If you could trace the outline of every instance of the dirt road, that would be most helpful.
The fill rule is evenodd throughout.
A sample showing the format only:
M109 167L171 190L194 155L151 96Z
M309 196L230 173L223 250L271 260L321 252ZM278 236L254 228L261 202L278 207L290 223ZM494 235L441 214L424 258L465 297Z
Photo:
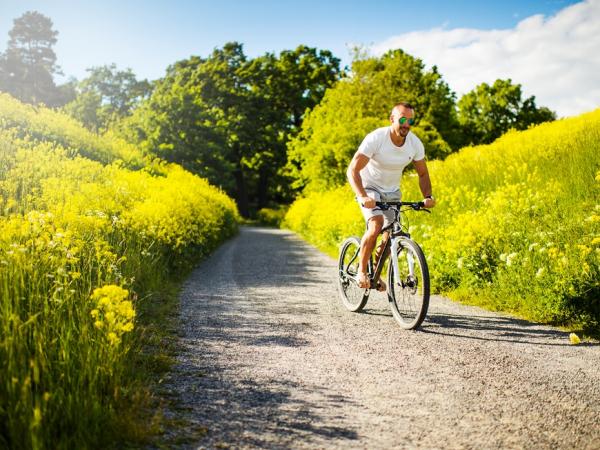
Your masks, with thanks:
M565 332L434 297L421 332L404 331L396 325L383 294L374 294L363 313L350 313L341 306L336 289L336 263L287 231L246 227L197 268L185 285L181 297L182 353L168 385L179 405L173 414L185 419L189 425L172 433L181 448L440 448L463 448L600 449L600 346L589 343L572 347ZM204 437L190 432L206 428Z

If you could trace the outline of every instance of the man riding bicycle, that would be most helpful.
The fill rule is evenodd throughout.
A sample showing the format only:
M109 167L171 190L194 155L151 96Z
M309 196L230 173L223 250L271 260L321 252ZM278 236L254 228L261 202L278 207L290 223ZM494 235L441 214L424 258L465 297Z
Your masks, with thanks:
M347 171L347 177L359 203L368 228L361 241L358 282L360 288L371 288L367 270L368 262L381 230L393 220L393 212L376 208L376 201L401 201L400 182L404 168L412 162L419 177L419 185L424 198L424 208L431 208L435 206L430 179L425 159L424 147L419 138L410 131L410 127L414 122L414 109L410 104L402 102L395 105L391 111L390 126L378 128L366 136L353 157ZM386 290L384 282L379 280L378 290Z

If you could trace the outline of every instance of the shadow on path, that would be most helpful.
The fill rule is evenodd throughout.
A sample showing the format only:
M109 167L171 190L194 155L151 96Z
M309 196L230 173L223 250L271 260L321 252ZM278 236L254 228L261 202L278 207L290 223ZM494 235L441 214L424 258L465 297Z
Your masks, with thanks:
M429 313L421 330L426 333L437 334L484 341L495 341L546 346L570 346L565 332L550 328L544 325L516 318L501 316L468 315L441 313ZM581 346L595 345L582 343Z
M315 331L311 316L318 313L319 297L299 303L292 293L320 290L328 269L323 267L323 258L306 250L306 244L290 235L277 230L243 227L239 236L223 246L194 272L183 291L181 318L184 329L181 340L184 351L174 374L175 398L188 419L207 431L206 436L193 444L212 448L216 446L262 448L290 448L294 442L320 442L331 439L355 440L359 437L352 428L337 425L344 421L323 421L322 411L339 411L340 417L351 401L339 395L332 397L328 389L318 384L298 380L300 367L285 367L286 355L309 344L305 336ZM267 368L277 364L281 368L274 372Z

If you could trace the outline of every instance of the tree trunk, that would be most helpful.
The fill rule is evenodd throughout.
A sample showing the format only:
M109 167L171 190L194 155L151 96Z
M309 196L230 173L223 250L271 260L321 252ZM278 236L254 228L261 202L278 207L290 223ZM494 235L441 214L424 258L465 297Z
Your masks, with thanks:
M240 214L244 217L249 217L249 209L248 194L246 188L245 180L241 165L238 162L234 175L236 183L236 201Z
M268 199L269 177L269 169L263 166L260 170L259 174L258 191L258 209L260 209L267 206Z

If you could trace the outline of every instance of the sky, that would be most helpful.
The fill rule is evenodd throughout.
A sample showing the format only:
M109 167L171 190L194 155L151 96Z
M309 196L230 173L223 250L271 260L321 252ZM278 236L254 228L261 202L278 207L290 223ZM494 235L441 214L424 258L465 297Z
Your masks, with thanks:
M31 0L0 0L0 51L4 51L13 20L25 12L35 10L49 17L59 33L55 51L65 79L69 77L84 78L89 67L115 63L119 69L131 68L139 78L156 79L162 77L170 64L193 55L208 56L212 50L232 41L243 42L245 53L250 57L294 48L301 44L332 51L346 66L351 64L351 48L358 45L377 56L390 49L399 48L423 60L427 68L436 65L443 78L458 97L483 82L492 83L498 78L509 78L522 85L524 96L535 95L538 106L548 106L561 117L574 115L600 108L600 0L571 1L565 0L550 0L486 2L480 0L444 1L440 0L400 1L376 0L317 1L259 0L250 1L164 0L105 0L101 1Z

